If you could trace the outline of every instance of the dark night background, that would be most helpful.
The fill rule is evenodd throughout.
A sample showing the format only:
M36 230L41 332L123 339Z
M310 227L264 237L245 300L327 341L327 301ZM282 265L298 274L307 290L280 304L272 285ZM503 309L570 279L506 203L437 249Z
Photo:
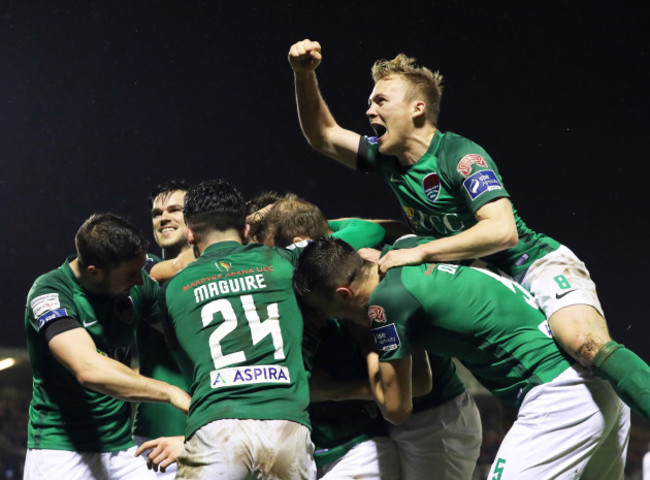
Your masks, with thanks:
M0 5L0 179L2 278L0 346L24 346L23 315L25 296L35 277L58 266L73 249L73 235L80 224L92 211L111 211L129 217L151 240L148 193L157 183L172 178L201 179L220 176L237 184L247 197L263 189L291 190L320 205L328 216L400 217L396 200L380 179L349 171L311 150L303 139L296 117L291 70L285 57L292 43L307 37L322 42L324 59L318 71L322 91L340 125L362 133L370 132L364 113L372 84L368 70L376 58L391 58L402 50L445 76L445 89L439 126L479 142L496 161L519 213L531 228L547 233L570 247L585 261L596 282L613 336L650 360L646 249L648 230L646 214L649 109L648 18L642 3L459 1L437 2L216 2L3 1Z

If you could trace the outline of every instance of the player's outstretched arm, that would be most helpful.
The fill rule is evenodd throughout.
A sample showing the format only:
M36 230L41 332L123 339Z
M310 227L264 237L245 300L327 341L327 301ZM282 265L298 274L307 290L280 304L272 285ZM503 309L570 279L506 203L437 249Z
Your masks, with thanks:
M356 169L357 163L357 155L360 138L359 134L342 128L337 124L322 96L319 88L315 71L322 59L321 47L318 42L306 39L292 45L288 55L289 62L294 72L294 83L299 120L303 134L312 148L329 157L334 159L347 166Z
M73 374L82 386L127 401L141 401L169 403L184 413L188 413L191 397L185 391L168 383L142 376L120 362L99 353L93 340L86 330L82 328L74 328L54 336L49 342L49 347L55 359Z
M184 441L184 436L177 436L173 437L160 437L143 443L136 451L135 456L137 457L147 450L151 450L147 456L147 467L155 471L159 470L164 473L167 467L176 461L183 451Z
M515 246L518 241L518 234L510 200L506 198L499 198L481 207L475 214L477 221L475 225L457 235L437 239L417 246L413 248L393 250L389 251L378 261L381 272L385 272L391 268L404 265L415 265L430 262L452 261L477 258L489 255Z

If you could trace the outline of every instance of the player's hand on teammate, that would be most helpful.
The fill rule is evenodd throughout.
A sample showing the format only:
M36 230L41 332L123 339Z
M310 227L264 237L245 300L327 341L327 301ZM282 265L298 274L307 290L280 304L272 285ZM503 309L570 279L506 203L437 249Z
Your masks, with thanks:
M295 73L307 73L316 69L322 60L321 49L319 42L306 39L292 45L289 52L288 59L291 66Z
M166 468L177 460L178 457L182 454L183 450L184 436L177 436L175 437L161 437L145 442L139 447L135 453L136 457L140 455L147 450L151 450L147 457L147 467L157 472L159 468L161 472L165 472Z
M425 259L423 254L418 248L410 248L408 249L392 250L386 253L378 262L379 268L381 273L384 273L391 268L407 265L418 265L424 263Z
M365 260L374 263L378 263L381 255L381 251L377 249L371 248L362 248L358 250L359 255Z

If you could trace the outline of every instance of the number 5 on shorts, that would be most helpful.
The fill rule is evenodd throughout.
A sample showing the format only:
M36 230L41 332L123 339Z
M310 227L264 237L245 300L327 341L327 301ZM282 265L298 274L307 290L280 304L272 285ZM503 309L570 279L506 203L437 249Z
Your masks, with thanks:
M498 458L494 469L494 473L495 475L490 479L493 480L500 480L503 473L503 466L506 462L506 460L502 458Z

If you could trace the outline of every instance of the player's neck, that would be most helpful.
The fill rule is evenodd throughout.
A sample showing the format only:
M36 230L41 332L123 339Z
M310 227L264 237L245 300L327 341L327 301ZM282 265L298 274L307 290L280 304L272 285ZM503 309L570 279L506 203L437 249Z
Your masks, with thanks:
M436 131L436 127L430 125L413 130L410 136L405 140L403 151L399 154L397 156L399 163L404 167L409 167L419 161L427 151Z
M244 240L240 231L235 229L231 229L223 231L213 231L202 235L200 240L197 240L196 245L200 254L208 247L214 244L228 241L243 244Z
M163 260L168 260L177 258L180 254L187 250L191 248L187 241L179 244L168 247L162 247L162 256Z

